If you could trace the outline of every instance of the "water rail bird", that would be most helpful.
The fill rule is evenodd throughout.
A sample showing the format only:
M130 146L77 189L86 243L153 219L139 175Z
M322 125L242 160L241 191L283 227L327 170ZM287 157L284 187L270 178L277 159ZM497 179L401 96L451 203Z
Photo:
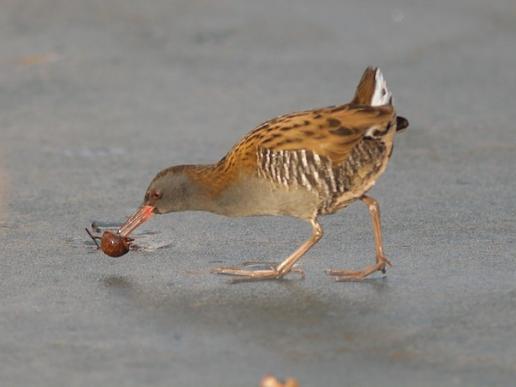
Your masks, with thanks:
M323 237L323 230L317 218L339 211L358 199L367 205L372 221L376 252L375 263L357 271L343 270L326 271L337 280L360 280L377 271L385 272L390 263L384 254L378 201L366 194L385 170L392 153L395 134L408 126L408 120L396 114L392 101L392 95L379 68L368 67L361 78L352 101L347 104L315 109L283 115L264 122L244 137L219 162L208 165L182 165L169 167L159 172L147 188L142 205L118 230L119 238L125 238L137 227L155 214L192 210L206 211L232 217L266 215L281 215L294 217L310 222L312 229L312 236L281 262L259 270L251 270L247 267L224 267L213 269L215 273L230 275L246 280L279 279L294 270L294 266L303 255Z

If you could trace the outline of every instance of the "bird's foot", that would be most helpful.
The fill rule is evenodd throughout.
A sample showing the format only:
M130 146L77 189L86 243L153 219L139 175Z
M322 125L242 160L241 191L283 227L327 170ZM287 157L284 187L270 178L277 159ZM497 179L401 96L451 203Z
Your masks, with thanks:
M274 262L252 261L247 261L242 264L242 266L265 266L267 269L250 270L237 267L221 267L210 270L212 273L232 276L239 277L232 282L265 280L280 279L291 272L299 273L302 279L304 279L304 271L299 268L294 268L283 272L277 269L278 265Z
M243 266L248 267L260 268L271 269L271 270L275 268L279 265L279 262L270 261L256 260L247 260L249 261L244 261L240 264Z
M336 281L360 281L366 278L375 272L380 271L385 275L387 266L392 267L391 263L385 256L379 256L377 260L376 264L367 266L364 269L356 271L344 270L328 270L325 272L329 275L334 276Z

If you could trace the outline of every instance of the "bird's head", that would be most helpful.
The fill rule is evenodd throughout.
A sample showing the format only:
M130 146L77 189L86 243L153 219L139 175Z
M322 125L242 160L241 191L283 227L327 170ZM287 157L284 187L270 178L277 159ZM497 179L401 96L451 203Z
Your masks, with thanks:
M190 209L192 200L198 193L197 185L192 180L187 172L190 166L176 166L164 170L158 173L150 183L145 193L143 202L135 214L130 217L120 228L118 232L123 236L129 235L132 231L152 217L155 214L163 214L171 212L182 211Z

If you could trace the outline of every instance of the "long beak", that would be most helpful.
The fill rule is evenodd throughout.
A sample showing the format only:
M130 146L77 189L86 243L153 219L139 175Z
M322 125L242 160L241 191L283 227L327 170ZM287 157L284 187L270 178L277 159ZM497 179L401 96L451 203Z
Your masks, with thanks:
M134 215L132 215L119 229L117 233L123 237L127 236L135 229L146 221L151 218L154 213L154 206L148 205L142 205L137 211Z

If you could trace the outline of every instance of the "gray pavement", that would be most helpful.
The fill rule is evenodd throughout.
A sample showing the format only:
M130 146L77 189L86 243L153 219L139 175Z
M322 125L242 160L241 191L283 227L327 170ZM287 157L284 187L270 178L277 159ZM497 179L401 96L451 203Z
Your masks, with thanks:
M0 386L256 386L265 373L298 378L303 386L516 386L516 5L513 0L399 1L153 1L6 0L0 3L0 195L2 202L0 217ZM409 130L399 137L390 167L371 193L381 202L386 252L395 265L386 275L363 283L334 283L322 272L327 268L357 268L373 261L374 251L367 208L359 203L334 216L324 218L325 238L301 260L307 279L233 285L209 272L210 267L256 258L280 259L308 237L310 226L289 218L230 219L204 213L186 213L157 217L141 230L149 248L115 260L95 252L83 229L94 220L120 221L137 207L150 179L160 168L177 163L203 163L217 160L243 135L261 121L282 113L348 101L365 65L380 65L394 94L398 111L412 122Z

